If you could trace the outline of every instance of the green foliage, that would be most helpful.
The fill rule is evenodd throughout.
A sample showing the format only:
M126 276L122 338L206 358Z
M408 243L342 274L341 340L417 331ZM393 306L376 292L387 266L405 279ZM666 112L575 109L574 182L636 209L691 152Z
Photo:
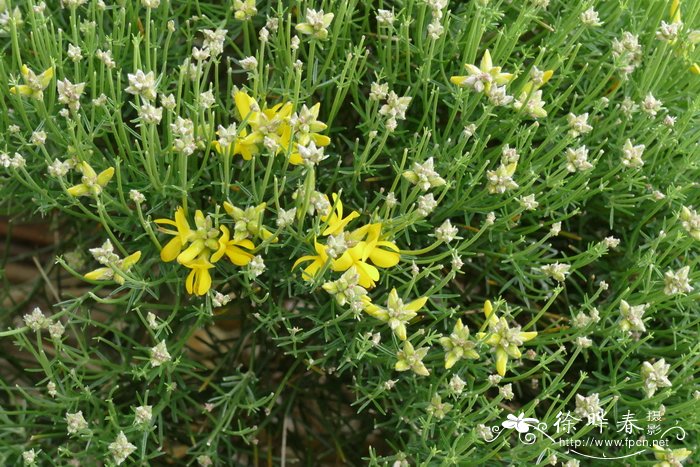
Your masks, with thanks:
M698 458L694 451L652 451L648 413L661 411L661 429L679 426L686 436L665 435L670 449L697 451L700 418L699 366L700 210L700 96L699 2L633 1L389 1L259 2L48 0L0 1L0 207L15 222L43 215L58 241L27 256L10 232L3 252L2 269L32 256L42 273L19 295L5 273L0 313L0 462L6 465L30 464L33 449L37 465L118 464L128 455L127 465L252 465L305 464L392 465L537 464L555 457L571 466L634 453L636 448L582 445L574 452L560 442L591 439L636 440L644 433L650 442L625 460L629 465ZM180 206L193 233L171 258L161 252L176 235L166 235ZM465 354L446 370L445 353L465 340L446 343L459 319L470 331L464 345L479 356ZM509 414L545 422L547 436L500 428ZM585 397L599 402L610 425L601 431L585 422ZM316 240L326 255L338 241L339 257L319 260L316 274L296 260L317 255ZM192 254L213 267L175 257L201 239L200 234L216 240ZM299 115L319 104L318 129L305 129ZM352 284L366 267L378 267L376 285ZM568 412L583 420L569 434L556 424ZM641 428L630 435L615 424L634 413ZM215 261L225 231L230 232L232 254ZM423 297L416 314L394 312ZM505 375L497 374L500 353L508 353ZM212 223L197 230L197 209ZM244 95L255 101L250 114L241 103ZM346 248L359 254L349 269ZM347 298L337 292L351 283Z

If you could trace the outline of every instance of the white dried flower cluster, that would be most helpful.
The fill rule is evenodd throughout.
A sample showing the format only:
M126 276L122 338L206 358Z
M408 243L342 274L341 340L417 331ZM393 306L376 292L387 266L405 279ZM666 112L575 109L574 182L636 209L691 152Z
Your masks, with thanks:
M619 325L623 332L645 332L646 328L642 318L649 304L644 304L632 306L626 300L621 300L620 306L619 310L622 318Z
M150 363L152 367L158 367L170 361L171 361L171 356L168 351L167 346L165 341L161 341L160 343L150 349Z
M451 392L455 395L460 395L463 391L466 386L466 382L459 377L460 376L456 374L452 376L448 386Z
M112 53L110 50L104 51L100 49L96 49L95 56L108 68L115 68L116 64L112 57Z
M513 399L514 397L514 393L512 387L512 383L511 385L510 383L503 386L499 387L499 395L504 399L509 401Z
M153 106L150 102L146 102L139 108L139 116L142 122L148 124L152 124L156 125L159 124L162 118L163 111L162 107L157 107Z
M75 63L79 62L83 57L81 48L72 44L69 44L68 47L67 55L69 59Z
M35 466L36 464L37 458L37 454L34 449L30 449L22 452L22 456L23 462L25 466Z
M258 66L258 62L255 56L250 56L240 60L239 63L241 67L244 71L251 72L255 71Z
M279 209L277 218L276 223L277 227L282 228L287 227L293 223L296 216L297 210L296 206L289 210Z
M516 168L515 162L507 165L501 164L499 166L496 170L487 171L487 188L490 194L501 194L512 189L518 188L519 185L512 178Z
M336 259L343 255L347 250L352 242L350 238L348 232L341 232L334 235L329 235L326 246L326 252L331 259Z
M202 31L204 36L203 43L203 48L209 51L209 55L214 58L217 57L223 53L226 36L228 31L225 29L218 29L214 30L206 29Z
M503 146L501 153L501 163L505 165L509 165L510 164L519 162L520 156L516 148L512 148L507 144Z
M576 338L575 343L576 346L582 348L582 349L586 349L591 347L593 343L592 339L589 338L585 336L580 336Z
M665 42L672 43L676 41L678 37L680 31L683 25L683 23L679 21L669 23L662 21L656 33L656 38Z
M594 393L586 397L576 393L575 400L576 407L574 413L574 414L583 419L587 419L589 424L593 425L597 421L601 419L604 414L604 410L601 406L598 393Z
M403 177L419 187L422 191L427 191L431 188L439 187L445 185L446 181L434 170L434 160L432 156L422 163L414 162L412 169L403 173Z
M389 92L389 87L388 83L372 82L370 88L369 99L375 101L380 101L386 99Z
M101 247L91 248L89 251L95 260L99 263L106 266L112 265L116 264L119 260L119 256L114 252L114 248L110 240L108 238L102 245Z
M639 42L639 37L625 30L620 39L614 39L612 43L612 56L616 59L616 63L621 73L624 80L641 64L642 54L642 48Z
M683 206L679 218L680 218L682 227L686 230L693 239L700 241L700 214L696 210L691 207Z
M433 40L436 40L440 38L444 32L444 27L441 22L444 15L444 10L448 5L448 0L425 0L426 5L431 9L432 17L431 23L427 26L427 36Z
M49 334L51 338L55 341L60 341L65 331L64 325L59 321L55 321L48 326Z
M230 302L232 298L232 294L223 294L217 291L212 291L212 306L215 308L219 308L225 306Z
M641 168L644 164L642 157L645 148L644 144L637 145L633 145L630 139L627 139L624 145L622 150L623 154L622 159L622 165L628 168Z
M206 110L210 108L215 104L216 100L212 89L201 93L199 97L199 103L202 108Z
M123 431L120 431L115 440L108 447L110 453L116 465L120 465L137 449L135 445L131 444L126 437Z
M223 148L229 147L232 144L234 144L238 136L238 129L236 124L233 123L226 127L219 125L216 133L218 137L217 141L219 145Z
M25 314L23 318L25 325L34 331L40 331L43 329L47 329L51 321L44 314L40 308L35 307L30 314Z
M323 194L315 190L311 195L307 212L308 215L313 215L317 212L321 216L326 216L330 213L331 209L331 205L327 197Z
M485 441L491 441L494 437L493 432L492 434L491 428L483 424L478 424L475 430L476 434L477 437Z
M633 114L639 110L639 106L629 97L625 97L621 103L620 103L619 107L622 112L627 118L631 118Z
M642 102L641 107L642 111L653 117L657 115L659 111L663 110L663 105L661 101L655 98L652 93L648 93Z
M593 308L588 315L583 312L579 312L572 320L573 326L577 328L584 328L593 323L597 323L600 321L600 317L599 312L597 308Z
M399 120L405 120L405 113L412 99L410 96L399 97L394 91L390 91L386 97L386 102L379 110L380 115L387 117L385 124L388 131L392 132L396 129Z
M520 197L518 201L522 208L529 211L533 211L539 206L539 202L536 201L534 193L529 195Z
M685 266L675 271L670 270L665 273L664 278L664 293L669 296L688 293L692 292L694 289L690 284L689 274L690 270L690 266Z
M253 278L256 278L263 274L266 269L266 266L263 259L261 255L255 255L251 260L248 265L248 270L250 274Z
M86 0L60 0L60 4L62 8L67 8L71 9L73 8L77 8L83 5L88 1Z
M148 405L140 406L134 408L135 412L134 424L137 425L146 426L150 424L152 420L152 406Z
M206 60L210 58L211 55L209 49L205 48L200 48L194 47L193 46L191 55L193 60L197 62L201 62Z
M67 79L57 81L58 101L63 104L67 105L72 112L77 112L80 108L80 98L84 91L85 87L85 83L79 83L73 84Z
M438 240L444 243L449 243L458 238L457 236L459 231L458 231L457 227L453 226L450 220L446 219L435 231L435 235Z
M36 146L42 146L46 143L47 136L46 132L42 130L35 130L32 134L30 139L30 143Z
M83 415L82 410L74 413L66 413L65 419L66 417L67 431L69 435L72 435L78 433L88 428L88 424Z
M359 285L359 275L354 267L349 268L340 278L334 281L330 281L323 284L323 289L335 298L336 302L341 306L348 306L358 317L364 307L364 298L367 294L367 290Z
M160 4L160 0L141 0L141 3L143 7L150 9L154 9L158 8Z
M129 191L129 198L137 204L141 204L145 202L145 196L140 192L137 190L133 189Z
M376 19L377 23L381 25L392 26L395 20L394 10L379 9L377 10Z
M604 245L608 248L614 249L618 247L621 241L620 239L613 236L607 236L609 237L605 237L602 241L603 245Z
M569 172L584 171L592 169L593 165L588 161L589 149L584 145L575 149L571 148L567 148L565 154L567 162L566 168Z
M589 113L584 113L578 116L570 112L567 116L567 122L569 126L569 135L575 138L581 135L589 133L594 128L588 124Z
M571 266L563 263L556 262L551 264L540 267L540 270L546 275L554 279L559 282L564 282L569 273Z
M300 156L304 162L308 166L315 166L328 157L324 152L324 147L318 147L312 139L307 145L297 144L297 149Z
M0 166L7 168L19 169L26 166L26 161L24 157L20 154L16 153L11 157L6 153L0 153Z
M186 155L190 155L195 152L196 146L194 136L194 123L189 119L184 119L178 115L175 122L170 124L170 128L174 138L173 145L173 151Z
M428 193L428 194L420 196L417 201L417 206L416 213L421 217L427 217L437 206L437 201L434 197L432 193Z
M472 137L475 133L477 128L476 124L472 123L465 126L462 132L462 136L466 139L468 139Z
M155 75L153 71L146 73L138 69L136 73L127 75L128 79L129 85L125 90L127 93L140 96L148 100L153 100L157 97L156 88Z
M589 8L580 14L580 20L584 25L588 26L597 27L603 24L599 18L599 13L592 7Z
M666 387L671 387L672 384L668 377L668 373L670 368L670 364L667 364L663 358L654 363L648 362L644 362L640 372L643 383L643 387L647 397L650 398L655 394L657 390Z

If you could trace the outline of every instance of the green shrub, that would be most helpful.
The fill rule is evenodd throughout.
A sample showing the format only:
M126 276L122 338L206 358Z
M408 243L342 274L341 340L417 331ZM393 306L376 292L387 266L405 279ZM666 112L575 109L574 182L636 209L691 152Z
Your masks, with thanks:
M671 1L428 0L295 2L124 0L0 0L0 199L11 226L41 217L52 241L28 251L11 227L6 237L1 316L0 459L4 465L308 465L631 464L669 466L697 459L700 404L699 378L700 110L700 3ZM29 260L37 275L18 285L11 281L10 266Z

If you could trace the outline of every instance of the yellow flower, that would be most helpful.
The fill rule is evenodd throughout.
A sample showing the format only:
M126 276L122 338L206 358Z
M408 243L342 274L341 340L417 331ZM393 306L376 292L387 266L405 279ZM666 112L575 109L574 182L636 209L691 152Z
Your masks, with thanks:
M380 276L377 268L373 265L367 262L369 250L366 242L361 242L345 251L337 260L333 261L332 266L333 270L339 272L345 271L354 266L359 276L359 285L367 289L374 287Z
M497 318L494 312L491 302L487 300L484 305L484 312L488 322L489 332L480 332L476 334L477 338L495 349L496 359L496 368L499 375L504 376L506 371L506 367L509 356L513 358L521 358L521 352L519 348L523 343L537 337L537 332L521 332L521 326L510 327L504 317Z
M377 223L364 226L350 233L347 237L347 241L351 246L336 259L331 261L331 268L337 272L343 272L354 267L359 277L359 285L367 289L375 286L380 276L377 267L386 268L395 266L400 260L399 248L392 242L381 239L381 224ZM317 255L308 255L298 259L294 264L293 269L302 262L313 261L304 271L303 278L310 281L330 258L326 246L321 244L315 239L314 245ZM337 210L329 215L329 228L331 223L342 232L342 228L346 225L350 217L355 218L351 215L342 219L342 211Z
M661 461L654 464L653 467L671 467L680 466L682 462L686 460L692 453L692 451L685 448L677 449L664 449L654 442L652 449L654 453L655 459Z
M386 269L395 266L400 260L400 255L398 246L393 242L385 240L381 240L381 235L382 223L368 224L356 230L350 235L351 239L359 241L364 239L367 258L378 267Z
M162 249L160 255L163 262L169 262L174 260L191 270L186 280L185 286L188 293L198 295L205 295L211 286L212 280L209 270L214 268L214 264L226 255L232 263L238 266L245 266L252 260L253 256L248 250L254 250L255 246L251 240L245 239L231 239L229 229L223 225L215 227L210 217L205 215L198 209L194 216L195 229L190 228L185 211L182 207L178 207L175 213L174 220L168 219L155 219L156 224L174 226L175 230L159 226L159 231L174 236Z
M167 234L174 236L161 251L161 259L165 262L169 262L175 260L182 264L193 261L200 253L216 251L219 247L217 239L219 235L219 230L212 226L211 218L205 217L201 210L197 210L194 217L195 221L195 229L191 229L186 217L185 211L182 207L178 207L175 214L175 220L165 219L156 219L155 223L175 226L177 230L166 229L161 227L159 230ZM190 246L184 249L189 242Z
M399 297L397 291L394 287L389 294L386 308L381 308L373 304L368 298L364 307L364 311L370 315L382 321L387 323L397 337L402 341L406 340L406 326L412 319L416 317L419 310L424 306L427 301L427 297L421 297L405 305Z
M241 129L238 134L235 142L224 147L217 141L213 141L212 145L218 154L226 154L229 152L233 155L240 154L244 160L251 160L253 156L259 152L257 144L244 144L243 142L248 134L247 129Z
M309 255L303 256L296 261L291 269L295 269L300 264L304 262L311 261L311 263L303 270L302 277L306 280L311 280L315 277L319 270L321 270L328 260L329 256L326 252L326 247L318 242L314 238L314 247L317 254L315 255Z
M472 64L464 64L469 75L463 76L451 76L450 82L460 87L469 87L478 92L489 92L493 84L498 85L503 85L507 84L515 77L509 73L501 73L501 67L494 67L489 50L486 50L483 55L479 67Z
M477 344L469 339L469 328L462 323L461 319L457 319L450 337L443 337L438 340L446 352L445 357L445 368L448 369L454 366L457 361L464 358L475 359L479 358L478 354L474 349Z
M324 215L320 216L321 221L328 225L322 233L323 236L336 235L343 231L349 222L358 217L359 217L359 213L353 210L347 217L343 218L343 206L342 202L336 193L333 193L332 196L335 207L330 213L329 215Z
M669 16L671 19L673 24L674 23L681 22L680 0L673 0L669 8Z
M215 266L206 259L206 255L200 255L198 258L184 264L182 264L191 270L187 277L185 285L186 289L189 294L193 294L201 296L207 293L211 287L212 281L209 270Z
M380 277L377 267L388 268L395 266L400 260L399 248L392 242L381 239L381 223L367 224L349 234L349 239L356 244L350 248L331 264L334 271L345 271L351 267L355 267L360 277L359 284L365 288L373 288Z
M237 91L234 95L234 101L242 122L246 123L250 128L250 133L243 129L239 132L239 136L234 148L234 154L241 154L244 159L248 160L261 151L260 146L265 142L265 138L271 138L276 144L280 145L280 137L281 125L289 119L293 107L290 102L277 104L271 108L261 109L258 103L244 91Z
M67 189L68 194L75 197L92 194L93 195L99 195L113 176L115 171L114 167L110 167L97 174L91 166L86 162L82 162L79 167L83 175L82 178L81 183Z
M397 361L395 365L395 370L400 372L404 371L411 370L416 374L420 376L428 376L430 373L422 361L430 349L427 347L423 347L415 350L413 346L409 341L404 341L403 345L403 349L397 352Z
M222 233L218 240L219 246L218 250L211 255L211 261L216 262L225 254L234 265L241 266L246 266L252 259L254 255L244 250L254 250L255 246L252 241L246 239L240 240L230 239L230 234L229 229L221 224L220 229Z
M26 65L22 65L21 70L22 77L25 84L11 87L9 91L13 94L18 94L24 96L29 96L39 100L43 98L43 92L49 85L54 75L53 67L48 68L38 76L30 69Z
M85 278L92 281L113 280L118 284L123 285L126 279L119 273L121 272L125 273L129 271L133 265L137 263L141 256L141 251L137 251L123 259L116 260L112 265L114 267L106 267L98 268L84 275Z

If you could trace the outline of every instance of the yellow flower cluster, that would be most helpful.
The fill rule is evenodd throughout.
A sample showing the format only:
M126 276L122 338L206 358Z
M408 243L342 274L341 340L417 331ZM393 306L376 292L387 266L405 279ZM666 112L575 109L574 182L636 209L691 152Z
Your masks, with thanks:
M270 233L260 225L265 206L264 204L244 210L226 202L223 207L235 222L233 232L225 225L216 225L210 216L205 216L201 210L196 211L194 217L194 229L190 226L187 214L183 207L178 207L173 219L155 219L156 224L175 227L175 229L160 227L160 231L174 237L162 248L160 256L164 262L176 261L190 270L185 285L188 294L205 295L211 287L212 279L209 270L215 267L215 263L225 256L236 266L246 266L253 258L252 252L256 247L251 238L258 236L262 238L270 237Z
M290 164L301 165L304 161L299 151L300 146L305 147L312 144L316 147L322 147L330 145L330 138L319 133L327 128L326 124L318 120L320 108L320 102L309 108L305 105L297 112L293 112L293 104L289 102L277 104L270 108L261 108L258 102L244 91L238 91L234 92L234 99L240 122L235 141L223 146L218 140L212 144L219 154L241 155L244 160L249 160L254 156L262 152L264 147L270 149L276 154L281 153L288 155Z
M322 235L341 239L344 247L336 254L336 248L331 253L328 244L319 243L315 238L314 243L315 255L308 255L300 258L293 264L293 269L302 263L310 262L303 271L303 279L312 280L327 264L334 272L344 272L354 267L359 276L358 285L367 289L374 287L380 276L378 268L389 268L395 266L400 260L399 248L392 242L382 238L382 223L367 224L347 233L345 229L350 222L360 215L354 210L344 218L343 204L337 194L332 194L334 206L326 215L321 215L320 219L325 225Z
M21 72L22 78L25 84L14 86L10 88L10 93L24 96L28 96L38 100L43 99L43 92L49 85L54 75L53 66L47 69L39 75L37 75L30 69L26 65L22 65L20 72Z
M507 362L509 357L516 358L520 358L521 354L520 347L526 342L535 338L538 333L534 331L526 332L522 332L520 326L510 326L504 317L497 318L491 303L488 299L484 305L484 313L487 320L488 332L478 332L476 335L477 338L493 348L496 356L496 368L499 375L504 376L506 371Z

